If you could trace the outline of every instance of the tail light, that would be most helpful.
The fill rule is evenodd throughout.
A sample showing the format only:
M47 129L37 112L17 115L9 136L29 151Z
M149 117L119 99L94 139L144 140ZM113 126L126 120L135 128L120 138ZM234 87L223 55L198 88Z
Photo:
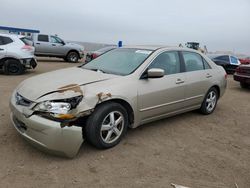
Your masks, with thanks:
M25 45L20 49L28 51L32 51L33 49L33 47L28 45Z
M93 53L92 55L92 59L94 59L98 57L98 54Z
M227 80L228 75L226 73L224 77L225 77L225 80Z
M235 70L236 73L241 73L241 71L240 67L237 67Z

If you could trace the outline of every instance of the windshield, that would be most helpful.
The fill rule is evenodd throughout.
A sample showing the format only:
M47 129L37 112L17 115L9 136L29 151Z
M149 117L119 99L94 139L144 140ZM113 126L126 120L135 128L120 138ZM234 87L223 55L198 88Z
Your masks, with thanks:
M98 53L103 53L113 49L117 47L113 46L110 46L108 47L102 48L98 50L95 51Z
M146 50L119 48L120 49L115 49L104 54L93 60L87 64L83 66L83 68L92 70L96 71L100 71L104 73L122 75L126 75L130 74L136 70L145 60L152 52L151 50Z

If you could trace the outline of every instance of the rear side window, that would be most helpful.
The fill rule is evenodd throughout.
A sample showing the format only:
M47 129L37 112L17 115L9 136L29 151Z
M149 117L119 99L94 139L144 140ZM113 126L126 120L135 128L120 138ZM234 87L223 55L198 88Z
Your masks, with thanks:
M173 51L171 52L164 52L156 57L149 67L147 68L159 68L164 70L165 71L165 75L176 74L176 73L180 73L180 63L179 56L178 52Z
M26 45L31 45L31 47L33 43L30 39L23 37L19 39Z
M203 58L202 57L204 65L204 69L211 69L211 68L208 62Z
M214 59L218 59L224 61L229 61L229 56L219 56Z
M13 41L11 38L3 36L0 36L0 45L6 45L12 43Z
M236 57L230 56L231 62L231 64L238 65L238 59Z
M201 56L199 54L192 52L182 52L185 64L186 70L187 72L200 70L204 70L203 60Z
M49 38L48 35L38 35L38 41L45 42L49 42Z

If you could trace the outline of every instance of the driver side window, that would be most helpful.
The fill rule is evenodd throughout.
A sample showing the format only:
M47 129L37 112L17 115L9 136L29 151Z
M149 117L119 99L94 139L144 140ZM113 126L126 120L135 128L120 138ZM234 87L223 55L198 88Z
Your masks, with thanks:
M170 51L172 52L164 52L159 55L156 57L148 68L159 68L164 70L165 71L165 75L176 74L176 73L180 73L180 61L178 52L174 51Z
M58 38L54 36L50 36L52 44L53 43L61 43L61 42Z

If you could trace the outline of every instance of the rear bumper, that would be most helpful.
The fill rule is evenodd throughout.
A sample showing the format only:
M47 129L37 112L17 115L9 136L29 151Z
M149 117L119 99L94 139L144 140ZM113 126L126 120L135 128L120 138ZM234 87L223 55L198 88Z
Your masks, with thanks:
M23 113L25 107L20 106L15 104L13 97L10 103L11 112L11 115L10 115L12 123L19 134L26 140L34 146L39 149L46 152L57 155L61 156L65 156L71 158L75 156L78 152L83 141L82 132L82 128L74 126L62 128L59 122L54 121L46 119L37 115L33 115L29 117L25 117Z
M27 58L19 60L21 61L21 62L25 67L25 68L29 69L33 68L33 69L37 66L37 62L35 58Z
M250 76L244 75L240 75L236 73L234 75L234 80L240 82L250 84Z

